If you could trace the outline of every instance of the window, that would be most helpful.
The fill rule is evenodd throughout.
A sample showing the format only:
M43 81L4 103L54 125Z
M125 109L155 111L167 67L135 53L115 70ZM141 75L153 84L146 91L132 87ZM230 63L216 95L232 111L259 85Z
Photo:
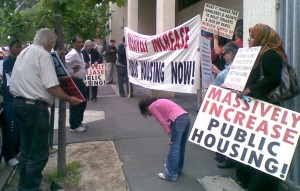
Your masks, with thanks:
M196 3L202 1L200 0L179 0L178 12L179 11L180 11Z

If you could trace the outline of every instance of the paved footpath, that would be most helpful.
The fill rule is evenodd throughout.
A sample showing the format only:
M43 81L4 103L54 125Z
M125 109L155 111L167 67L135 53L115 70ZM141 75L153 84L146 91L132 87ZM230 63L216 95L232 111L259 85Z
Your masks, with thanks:
M186 158L183 173L177 182L169 182L162 180L157 177L157 172L162 172L166 159L168 151L168 138L158 122L152 117L143 117L140 113L138 106L139 100L147 97L146 92L144 88L134 86L134 97L129 99L126 97L119 97L115 83L114 85L99 87L98 102L89 102L87 108L92 116L87 121L89 126L87 131L83 133L76 133L67 131L67 142L72 143L107 140L113 140L119 155L119 159L123 162L123 171L131 191L181 191L185 190L192 191L203 191L207 190L216 191L222 191L226 190L235 191L240 191L232 188L230 184L226 186L230 181L227 177L224 184L215 188L217 184L208 184L205 186L201 185L198 179L205 180L209 179L216 180L215 176L230 177L235 180L234 169L218 169L214 157L214 153L192 143L188 142L186 149ZM189 112L192 124L196 117L197 101L195 95L183 94L177 94L173 100ZM57 144L57 129L54 132L54 144ZM2 177L2 170L0 170L0 177Z

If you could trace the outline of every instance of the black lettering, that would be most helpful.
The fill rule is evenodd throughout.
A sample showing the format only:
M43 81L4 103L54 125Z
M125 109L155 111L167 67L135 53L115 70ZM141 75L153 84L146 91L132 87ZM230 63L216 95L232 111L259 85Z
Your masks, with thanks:
M218 143L217 148L218 152L223 153L225 153L227 150L229 145L229 141L226 141L222 138L221 137ZM223 144L223 140L225 143L226 144ZM223 145L223 149L222 147Z
M276 173L278 169L278 166L275 166L279 164L277 160L273 158L270 158L266 160L265 167L266 171L270 173Z
M202 132L201 130L199 134L198 129L195 128L193 133L192 136L191 140L193 140L194 141L197 137L197 141L195 142L200 143L201 140L203 135L203 130Z
M212 134L209 134L205 137L204 142L205 146L209 147L213 147L216 141L216 137Z
M276 146L280 146L280 143L278 142L271 142L268 146L268 151L272 156L276 157L277 155L277 153L273 151L273 147Z

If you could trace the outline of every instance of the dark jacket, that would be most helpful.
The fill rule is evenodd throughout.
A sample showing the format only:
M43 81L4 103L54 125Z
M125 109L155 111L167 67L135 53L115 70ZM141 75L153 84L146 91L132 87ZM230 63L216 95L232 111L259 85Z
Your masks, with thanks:
M119 45L118 48L118 61L117 65L119 63L123 65L127 65L126 52L126 48L123 43Z
M111 62L115 63L117 59L117 55L116 57L117 51L117 49L114 45L113 47L109 45L106 50L105 57L105 58L107 62Z
M103 62L103 61L102 57L98 51L93 48L90 53L91 55L91 60L90 59L89 55L84 48L81 52L83 56L85 62L88 63L91 61L91 63L92 64L93 64L97 61L99 64Z
M270 91L274 89L278 86L280 85L281 79L281 75L282 65L280 56L273 50L267 50L261 57L261 67L260 65L252 69L252 70L249 76L246 86L251 90L251 94L248 95L258 99L269 102L267 96ZM260 78L263 76L260 74L263 74L264 78Z

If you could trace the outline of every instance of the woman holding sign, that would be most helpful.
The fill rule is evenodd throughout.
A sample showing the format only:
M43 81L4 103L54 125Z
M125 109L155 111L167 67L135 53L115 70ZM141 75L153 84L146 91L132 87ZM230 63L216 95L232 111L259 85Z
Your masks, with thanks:
M287 56L283 47L283 42L278 34L272 28L267 25L263 24L256 24L255 26L249 29L250 36L248 40L249 44L249 47L262 46L247 82L246 87L243 92L238 92L237 96L241 98L247 95L267 102L271 102L270 101L267 96L270 91L276 88L280 84L281 80L282 60L287 62ZM279 183L279 179L251 167L243 164L239 164L237 168L237 179L241 182L242 186L246 187L248 191L259 191L272 190L276 191Z
M169 142L170 148L166 163L165 168L163 173L158 173L158 177L164 180L171 181L176 181L179 175L181 174L184 162L185 148L188 136L189 129L190 125L190 120L187 112L178 105L172 101L167 99L148 98L140 101L139 103L139 107L142 115L147 116L154 116L164 129L169 136Z

